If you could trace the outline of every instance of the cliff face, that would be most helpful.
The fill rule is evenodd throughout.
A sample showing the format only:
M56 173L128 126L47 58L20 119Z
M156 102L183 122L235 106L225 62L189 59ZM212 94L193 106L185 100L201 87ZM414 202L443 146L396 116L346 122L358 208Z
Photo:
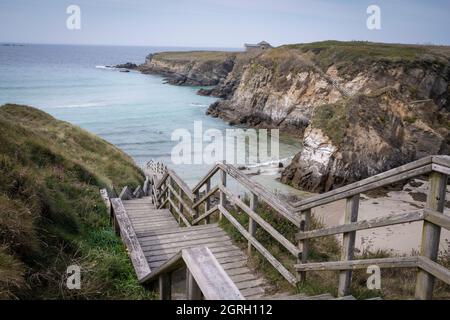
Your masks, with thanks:
M360 42L346 42L328 41L319 43L283 46L259 53L208 53L179 53L175 55L151 56L141 70L170 75L170 83L204 85L217 84L214 89L200 90L200 94L217 96L223 99L210 106L207 113L231 122L256 127L267 127L280 128L298 134L303 141L304 148L286 169L282 176L283 182L312 191L323 191L355 181L430 154L449 154L450 134L450 48L446 47L395 45Z
M152 74L164 75L169 83L179 85L204 86L210 86L217 85L221 79L225 78L233 68L235 56L233 53L221 52L171 52L152 54L146 57L146 62L137 69L143 73Z
M228 83L237 83L232 92L224 95L225 99L214 104L209 108L208 113L233 122L256 126L276 127L297 132L302 137L304 148L284 171L282 181L297 187L313 191L325 191L381 172L429 154L450 154L450 104L449 97L450 71L449 52L446 48L354 43L327 42L318 44L285 46L270 50L254 58L240 69L235 68L214 91L229 90Z

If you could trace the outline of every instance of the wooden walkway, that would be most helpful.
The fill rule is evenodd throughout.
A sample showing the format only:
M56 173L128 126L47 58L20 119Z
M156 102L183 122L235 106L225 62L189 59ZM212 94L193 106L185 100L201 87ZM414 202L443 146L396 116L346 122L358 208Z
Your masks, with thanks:
M168 209L156 209L152 202L151 196L143 198L123 201L124 208L130 220L141 248L144 254L152 273L157 272L158 268L183 249L201 246L207 246L241 293L247 299L255 299L263 297L265 293L266 280L256 276L256 272L248 267L246 254L234 244L227 233L216 224L185 227L180 227L177 221Z

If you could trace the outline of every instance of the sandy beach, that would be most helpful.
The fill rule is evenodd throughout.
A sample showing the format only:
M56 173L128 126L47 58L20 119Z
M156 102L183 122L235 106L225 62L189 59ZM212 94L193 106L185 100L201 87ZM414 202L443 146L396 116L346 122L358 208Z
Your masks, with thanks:
M391 226L360 231L356 233L356 247L359 251L368 250L372 252L378 249L386 250L396 254L405 255L417 252L420 248L422 226L423 222L415 222L404 224ZM381 197L370 197L364 194L361 197L358 221L371 219L392 214L410 212L423 208L425 204L425 197L429 182L417 179L405 185L401 191L392 191ZM320 207L313 210L314 216L328 226L334 226L343 224L345 208L345 200L340 200ZM450 244L450 232L442 228L441 234L440 251L449 250ZM447 203L445 210L445 214L450 215L450 209ZM448 186L446 199L450 199L450 194ZM338 236L337 239L342 239L342 236Z

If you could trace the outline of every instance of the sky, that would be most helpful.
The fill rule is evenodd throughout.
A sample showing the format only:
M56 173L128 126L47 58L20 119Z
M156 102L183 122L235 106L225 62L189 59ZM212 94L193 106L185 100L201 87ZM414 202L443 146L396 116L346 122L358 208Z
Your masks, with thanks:
M442 0L271 0L113 0L0 0L0 42L66 44L168 46L239 48L245 43L255 43L265 40L276 46L289 43L300 43L327 40L362 40L380 42L403 43L442 44L450 45L450 0ZM81 29L69 30L65 24L70 15L66 11L70 5L77 5L81 11ZM366 9L371 5L377 5L380 9L381 29L368 30L366 22L369 17Z

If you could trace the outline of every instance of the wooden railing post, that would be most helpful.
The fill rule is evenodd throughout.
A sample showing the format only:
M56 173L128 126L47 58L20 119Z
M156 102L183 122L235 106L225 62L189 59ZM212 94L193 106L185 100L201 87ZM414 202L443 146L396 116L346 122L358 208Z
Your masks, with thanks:
M184 207L181 201L179 201L178 208L181 216L182 214L183 216L184 211ZM178 218L178 224L181 225L182 219L180 215ZM180 199L183 195L181 188L179 188L179 191Z
M445 201L447 180L447 175L436 172L430 174L429 183L429 187L426 205L426 208L442 213L444 212ZM430 259L436 261L438 255L441 227L427 221L423 222L421 247L420 250L420 255ZM423 270L419 269L416 280L415 299L426 300L432 299L435 277Z
M201 300L202 294L200 289L194 278L188 268L186 268L186 288L187 300Z
M172 200L172 192L170 188L167 191L167 196L169 200ZM170 176L169 176L166 181L166 182L168 186L172 186L172 181L170 180L172 180ZM172 207L170 201L168 203L168 208L171 213L172 211Z
M250 198L250 209L256 212L257 208L258 198L254 193L251 193ZM256 223L250 216L249 219L249 227L248 225L250 235L253 237L255 237L256 229ZM247 252L250 257L252 249L251 241L248 241L248 247Z
M298 244L298 247L301 252L301 257L299 257L297 261L299 264L302 263L306 263L308 258L308 254L309 246L308 239L303 239L305 240L300 240ZM311 210L309 209L307 210L306 210L301 213L302 219L300 225L300 231L303 232L308 230L310 226L311 214ZM306 280L306 271L300 271L302 272L298 272L298 277L301 282L305 282Z
M343 241L341 253L341 261L353 260L354 256L354 249L355 245L356 231L352 231L343 234ZM352 223L357 221L358 217L359 203L360 196L358 194L351 197L347 198L346 205L346 209L345 213L344 224ZM338 295L340 297L348 295L350 290L352 275L352 270L345 270L340 272L339 276L339 280Z
M195 190L194 197L194 203L200 200L200 194L198 189L196 192ZM194 214L193 218L194 220L199 217L199 206L197 206L194 210Z
M227 174L224 170L220 170L221 174L220 175L220 184L224 187L226 187L227 181ZM220 200L219 204L223 207L225 207L226 196L225 194L221 189L220 191ZM219 217L219 221L222 220L222 214L220 211Z
M211 202L209 197L205 202L205 212L206 212L211 209ZM211 189L211 179L208 179L206 183L206 195ZM210 218L209 216L205 218L205 225L209 223L210 222Z
M170 273L165 273L167 274L162 274L159 278L159 290L160 300L171 300L171 277Z

